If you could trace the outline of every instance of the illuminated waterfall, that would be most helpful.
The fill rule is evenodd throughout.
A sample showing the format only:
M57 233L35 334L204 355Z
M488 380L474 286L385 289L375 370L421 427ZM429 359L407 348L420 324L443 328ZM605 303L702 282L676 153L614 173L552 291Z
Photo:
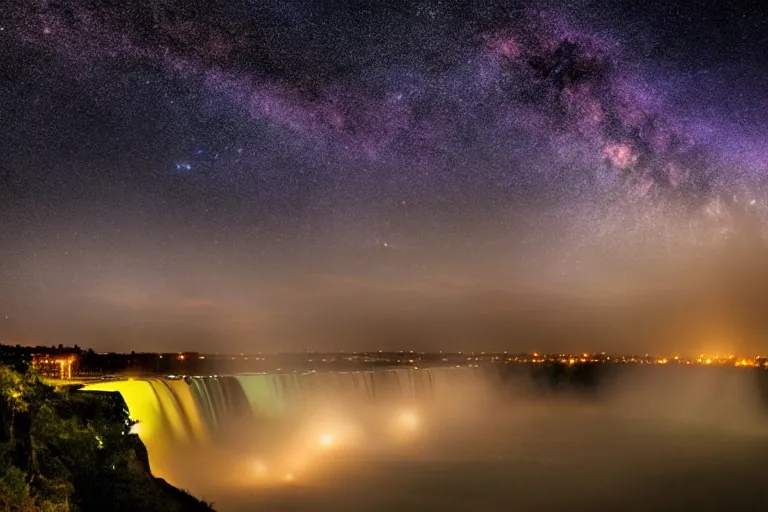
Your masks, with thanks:
M292 415L300 415L315 407L321 408L323 404L332 402L350 405L369 405L400 401L427 401L439 395L450 396L452 390L475 378L475 369L468 367L440 367L427 369L399 369L337 373L265 374L209 377L153 378L110 381L87 385L82 390L120 392L128 407L132 419L139 421L136 430L148 450L151 468L155 475L168 478L170 471L165 464L172 452L176 455L194 446L209 446L227 421L245 418L279 418Z

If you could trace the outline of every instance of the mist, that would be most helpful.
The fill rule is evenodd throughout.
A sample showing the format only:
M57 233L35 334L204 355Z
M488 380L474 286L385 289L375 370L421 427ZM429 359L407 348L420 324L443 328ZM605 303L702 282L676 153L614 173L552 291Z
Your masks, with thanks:
M283 397L281 413L270 410L272 390L258 398L249 391L253 377L237 378L250 397L254 415L239 413L233 397L209 410L167 409L163 398L158 409L138 421L137 431L147 446L153 473L214 503L218 510L371 510L420 510L426 506L449 510L494 510L507 505L519 510L542 510L583 504L599 510L634 509L675 510L680 504L702 506L702 510L719 510L728 502L737 509L767 498L758 468L768 461L763 454L768 442L767 382L765 371L734 368L588 365L569 369L554 381L551 367L501 364L497 366L384 371L372 377L380 390L375 401L342 384L352 377L297 377L304 398L298 403ZM215 412L215 427L191 444L180 437L183 427ZM116 389L122 392L133 413L142 410L140 395L119 383L96 384L94 389ZM385 393L385 383L396 376L400 386ZM169 382L177 392L187 386L179 380ZM644 489L641 503L627 498Z

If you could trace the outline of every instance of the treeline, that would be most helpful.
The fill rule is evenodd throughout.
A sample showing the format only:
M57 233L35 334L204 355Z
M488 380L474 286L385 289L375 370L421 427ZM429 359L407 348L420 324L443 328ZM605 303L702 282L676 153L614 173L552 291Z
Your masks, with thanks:
M119 394L107 393L79 392L72 389L55 389L45 384L32 372L18 372L8 366L0 365L0 512L26 512L149 511L211 511L210 506L152 476L150 472L146 450L137 436L130 433L131 423L126 406Z

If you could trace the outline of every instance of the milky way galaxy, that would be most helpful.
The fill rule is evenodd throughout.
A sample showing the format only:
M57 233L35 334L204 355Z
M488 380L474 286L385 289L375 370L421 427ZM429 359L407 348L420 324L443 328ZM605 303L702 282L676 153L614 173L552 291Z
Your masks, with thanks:
M648 269L680 275L678 261L714 254L745 231L760 238L768 211L764 136L768 69L760 58L768 48L765 15L756 7L656 3L455 1L347 2L339 0L308 3L132 0L127 2L13 0L0 7L2 117L0 191L3 226L0 306L10 317L0 328L0 342L54 342L58 335L113 347L159 339L169 348L220 343L227 347L305 347L308 332L323 332L354 347L360 334L340 333L316 320L343 310L348 323L397 325L381 344L397 338L428 340L454 328L415 329L409 312L421 311L436 324L459 308L465 337L481 316L485 325L517 319L521 295L542 294L555 302L570 294L670 284L667 277L648 278ZM500 327L487 335L493 343L509 343L512 330ZM505 320L487 318L489 295ZM31 309L46 312L46 322L37 323Z

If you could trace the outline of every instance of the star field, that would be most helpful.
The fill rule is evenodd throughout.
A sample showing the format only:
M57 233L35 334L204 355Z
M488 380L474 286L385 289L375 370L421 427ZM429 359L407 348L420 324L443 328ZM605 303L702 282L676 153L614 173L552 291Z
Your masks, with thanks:
M365 326L372 320L397 326L381 344L403 337L434 344L439 336L408 316L421 308L434 325L470 297L501 293L514 311L530 292L560 299L573 291L645 288L647 271L672 272L715 254L749 225L761 234L767 213L765 123L768 69L760 58L768 48L766 18L759 6L673 3L551 2L404 1L391 3L333 1L312 3L131 0L125 3L12 1L0 7L1 117L0 207L3 217L0 313L10 316L0 328L0 342L54 341L59 335L109 347L162 343L170 348L206 345L311 347L333 314ZM498 327L488 343L506 343L516 331ZM352 347L362 335L333 333ZM472 338L473 315L466 313L465 338ZM45 311L46 321L36 323L33 311ZM542 337L559 344L559 333Z

